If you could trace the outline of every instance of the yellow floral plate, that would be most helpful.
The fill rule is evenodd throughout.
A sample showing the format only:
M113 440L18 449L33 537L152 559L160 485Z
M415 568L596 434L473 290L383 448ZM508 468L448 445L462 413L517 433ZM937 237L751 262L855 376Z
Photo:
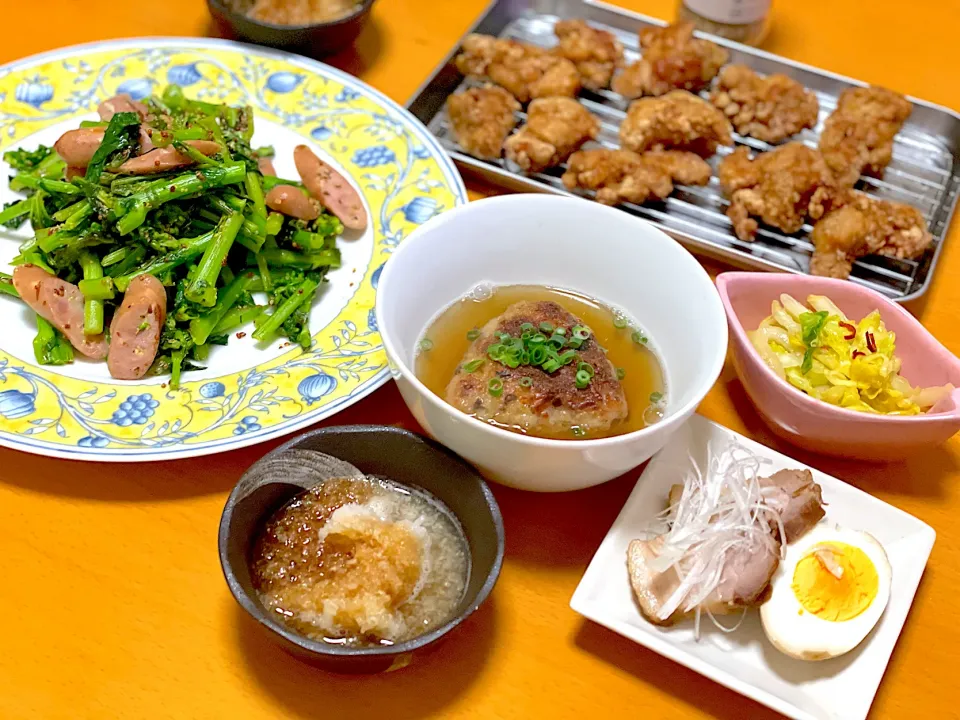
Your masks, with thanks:
M268 347L257 346L248 333L211 353L207 370L190 373L176 392L161 377L132 382L111 379L104 364L81 361L58 368L37 365L31 347L36 324L31 312L14 298L0 297L0 444L20 450L71 459L142 461L193 456L234 449L288 433L332 415L373 391L389 378L373 309L380 272L391 251L419 224L466 199L464 184L449 158L421 124L385 96L343 72L305 58L226 41L162 38L126 40L68 48L30 58L0 68L0 151L53 143L62 132L93 116L99 101L123 91L138 99L176 83L190 96L217 102L252 105L256 116L254 144L275 146L278 175L295 178L292 147L305 141L352 180L365 198L371 223L364 236L340 240L344 266L332 273L310 316L315 342L308 352L275 343ZM30 227L0 232L0 263L7 266ZM16 199L7 184L8 166L0 162L0 203Z

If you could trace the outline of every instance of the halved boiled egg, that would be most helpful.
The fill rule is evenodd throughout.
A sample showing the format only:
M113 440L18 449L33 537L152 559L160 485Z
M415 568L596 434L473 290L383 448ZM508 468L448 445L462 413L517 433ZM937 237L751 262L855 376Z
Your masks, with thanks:
M760 609L763 628L768 638L777 649L795 658L806 660L821 660L839 656L855 648L869 633L879 620L889 600L892 572L885 550L872 535L821 522L795 542L787 546L786 556L771 581L772 596Z

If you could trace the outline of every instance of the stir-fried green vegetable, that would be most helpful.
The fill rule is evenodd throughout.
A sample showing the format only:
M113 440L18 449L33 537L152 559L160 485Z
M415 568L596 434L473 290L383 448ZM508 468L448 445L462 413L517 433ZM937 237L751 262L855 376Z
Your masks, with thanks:
M66 179L66 164L51 147L8 151L3 158L16 171L10 186L24 196L0 209L0 225L15 228L30 220L34 235L23 243L13 265L34 264L79 287L84 299L83 332L90 337L109 331L109 320L134 277L148 272L168 289L167 317L160 336L160 348L151 372L172 374L171 385L178 386L182 372L200 367L214 344L227 344L228 334L245 323L257 322L253 337L264 343L282 336L307 348L312 341L308 324L309 308L329 269L339 267L340 257L334 241L344 231L339 219L324 213L309 223L268 211L264 195L278 182L259 171L257 158L272 155L272 148L252 149L253 114L250 108L239 108L187 99L179 87L170 86L160 96L144 100L148 113L118 112L106 123L85 123L81 126L102 128L103 138L84 171ZM35 353L39 363L62 364L73 360L73 348L51 324L39 317ZM194 164L137 176L122 165L151 147L175 150ZM0 275L0 294L19 297L9 275Z

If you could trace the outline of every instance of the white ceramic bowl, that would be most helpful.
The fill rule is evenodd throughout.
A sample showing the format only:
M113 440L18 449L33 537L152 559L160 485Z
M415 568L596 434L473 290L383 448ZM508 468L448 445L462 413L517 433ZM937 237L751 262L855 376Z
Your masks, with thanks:
M427 432L478 467L487 477L504 484L533 491L566 491L592 486L619 476L653 456L694 411L721 372L727 349L727 324L720 298L707 273L687 251L664 233L624 212L575 198L525 194L481 200L450 210L422 226L400 245L384 269L377 291L376 314L391 370L408 407ZM414 376L416 344L434 316L483 281L501 285L538 284L571 289L623 310L643 327L662 362L666 377L667 416L660 423L625 435L593 440L546 440L509 432L465 415L431 392Z

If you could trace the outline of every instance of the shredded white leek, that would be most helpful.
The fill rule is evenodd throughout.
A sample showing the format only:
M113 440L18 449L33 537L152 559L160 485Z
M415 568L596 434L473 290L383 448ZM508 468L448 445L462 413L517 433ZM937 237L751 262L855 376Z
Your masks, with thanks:
M736 552L763 553L770 551L784 553L773 531L779 530L779 538L785 535L779 514L764 502L764 494L759 483L761 460L734 441L722 448L708 447L706 468L702 469L692 457L690 469L685 477L681 497L655 520L655 525L668 527L661 550L650 564L653 571L662 572L674 568L681 582L659 610L659 617L665 620L677 611L696 612L695 632L699 638L700 605L711 598L720 583L727 557ZM709 618L723 631L737 629L723 627L708 611Z

